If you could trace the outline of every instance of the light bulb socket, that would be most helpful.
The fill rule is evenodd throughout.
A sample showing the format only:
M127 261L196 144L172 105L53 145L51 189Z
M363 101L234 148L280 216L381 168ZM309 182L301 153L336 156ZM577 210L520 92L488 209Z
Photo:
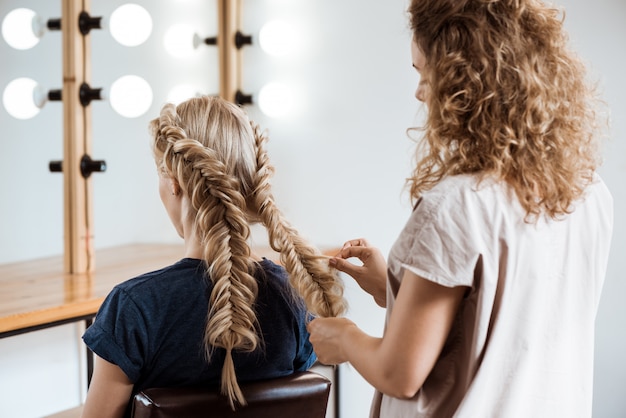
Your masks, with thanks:
M103 100L102 88L92 88L86 83L82 83L80 87L79 94L79 99L82 106L85 107L89 105L93 100Z
M80 163L80 167L81 175L86 179L90 177L91 173L96 172L105 172L107 167L105 160L92 160L89 155L85 154L82 158ZM60 160L49 161L49 172L63 172L63 162Z
M237 90L235 94L235 103L239 105L249 105L253 103L253 99L252 95L249 95L244 93L239 90Z
M102 29L102 17L91 17L87 12L83 11L79 14L79 27L80 31L83 35L87 35L93 29Z
M241 49L243 46L252 44L252 36L243 34L241 31L237 31L235 35L235 44L237 48L237 49Z
M62 101L62 90L58 89L53 89L55 90L49 90L47 94L47 97L48 101Z
M47 20L46 25L47 29L53 31L58 31L62 29L61 21L60 17L56 19L51 19Z
M58 160L54 160L56 161L50 161L49 164L49 171L52 172L62 172L62 161Z
M96 172L105 172L107 167L105 160L92 160L89 155L85 154L82 158L80 164L81 175L86 179L90 177L91 173Z
M218 39L218 38L214 36L215 37L208 37L203 39L204 44L209 45L217 45Z

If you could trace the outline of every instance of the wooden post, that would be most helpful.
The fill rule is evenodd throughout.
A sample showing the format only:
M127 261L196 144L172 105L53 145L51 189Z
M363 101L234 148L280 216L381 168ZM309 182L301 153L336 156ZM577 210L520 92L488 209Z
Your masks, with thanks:
M90 76L90 54L89 35L84 35L80 32L78 23L80 12L89 10L89 0L62 0L63 78L63 94L64 157L63 162L64 190L64 266L67 273L82 273L94 271L95 265L93 249L93 237L92 222L93 216L92 201L92 186L90 179L86 179L81 175L80 164L83 155L90 155L91 147L91 114L90 106L82 106L79 97L80 86L83 82L88 83Z
M219 61L220 83L220 97L231 102L236 102L235 97L240 85L241 52L235 47L235 37L240 25L240 20L241 0L218 0L218 32L217 41Z

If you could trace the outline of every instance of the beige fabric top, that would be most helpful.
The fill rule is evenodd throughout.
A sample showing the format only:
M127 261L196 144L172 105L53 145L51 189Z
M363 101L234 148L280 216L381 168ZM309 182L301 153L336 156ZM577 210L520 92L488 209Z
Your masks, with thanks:
M423 196L391 251L388 263L387 314L389 318L405 269L444 286L466 286L470 289L463 301L457 317L441 355L423 386L412 400L402 400L375 393L371 417L395 418L412 417L465 417L477 418L500 417L591 417L592 398L594 322L608 258L613 220L613 206L611 194L599 178L587 191L584 201L578 204L574 212L560 221L540 219L537 223L525 223L523 210L510 190L498 183L486 181L478 185L473 176L454 176L443 181Z

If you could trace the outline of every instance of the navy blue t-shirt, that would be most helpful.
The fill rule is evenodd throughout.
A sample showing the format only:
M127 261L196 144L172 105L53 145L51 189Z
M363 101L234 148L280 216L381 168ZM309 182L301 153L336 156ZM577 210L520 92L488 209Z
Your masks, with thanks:
M86 330L83 339L87 346L100 357L120 367L134 384L133 394L148 387L163 387L213 385L219 383L225 350L216 348L208 364L204 352L203 339L208 307L208 297L212 288L212 282L205 276L202 260L185 258L171 266L131 279L115 287L102 304L93 324ZM255 276L259 285L258 297L254 306L261 332L260 344L253 353L232 351L237 377L240 382L283 376L308 369L316 360L306 328L307 315L302 299L294 299L285 269L264 258Z

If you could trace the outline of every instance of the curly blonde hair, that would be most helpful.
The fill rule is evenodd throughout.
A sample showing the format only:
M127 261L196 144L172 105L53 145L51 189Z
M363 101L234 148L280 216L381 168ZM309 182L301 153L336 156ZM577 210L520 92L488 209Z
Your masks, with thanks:
M426 58L426 67L421 74L430 89L425 102L428 109L427 120L421 129L424 139L418 148L416 168L408 182L412 198L416 199L447 175L475 173L482 178L489 176L506 181L513 188L529 219L542 214L555 218L571 212L573 202L582 196L600 162L599 143L600 138L598 100L594 86L587 83L585 66L568 48L568 38L564 30L562 13L538 0L412 0L408 10L414 40Z
M232 356L232 350L254 351L259 343L259 332L254 305L258 289L253 273L258 267L252 258L248 241L251 223L260 222L267 228L271 247L280 253L280 258L288 273L291 285L303 299L312 314L325 317L342 315L346 307L343 295L343 285L336 271L330 269L327 262L316 248L308 244L285 219L275 204L270 185L270 179L274 172L264 147L267 138L239 107L216 97L203 96L191 99L176 106L169 104L164 105L158 118L149 123L154 139L153 147L156 162L162 175L175 179L190 202L196 231L203 245L203 259L213 287L210 297L204 341L208 359L215 347L226 349L225 361L222 369L221 390L228 397L232 407L237 403L245 406L245 400L237 382Z

